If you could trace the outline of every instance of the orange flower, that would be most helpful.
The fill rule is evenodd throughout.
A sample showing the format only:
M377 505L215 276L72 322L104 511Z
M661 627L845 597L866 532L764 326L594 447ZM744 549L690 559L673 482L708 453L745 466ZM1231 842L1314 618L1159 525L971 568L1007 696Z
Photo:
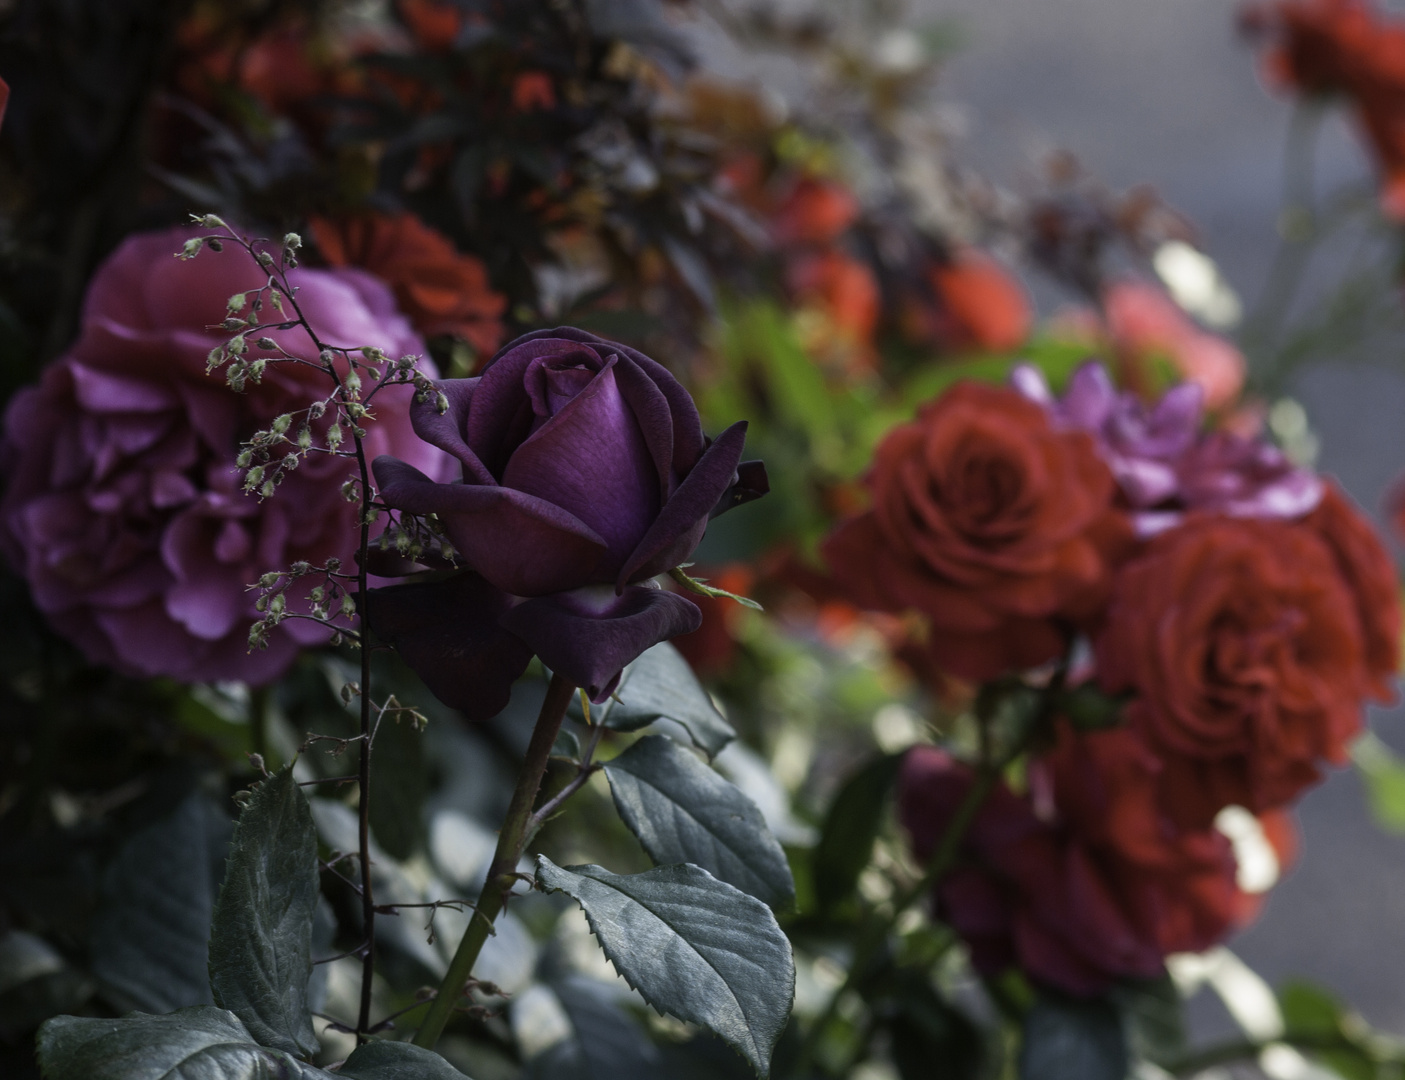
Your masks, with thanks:
M492 355L505 333L500 320L507 298L491 289L484 264L478 258L458 252L447 238L426 226L410 212L395 215L369 214L333 220L319 218L311 221L312 233L324 257L333 266L358 266L380 277L390 285L403 311L419 331L427 335L454 334L464 339L482 355Z
M802 303L814 304L824 312L832 325L844 335L851 344L866 348L871 346L880 311L879 286L870 268L864 263L835 249L818 254L798 256L789 263L787 275L791 289Z
M1009 352L1024 344L1032 324L1032 308L1023 287L997 260L975 248L965 247L957 249L945 262L932 262L924 272L931 296L911 297L903 313L904 326L911 337L934 344L944 351Z
M797 181L781 202L772 220L772 233L779 244L828 244L837 239L858 217L859 205L852 193L839 183L805 176Z
M538 109L549 110L556 106L556 98L554 85L549 75L539 71L529 71L518 74L513 82L512 93L512 101L514 109L519 112L530 112Z
M464 13L462 9L447 0L399 0L396 6L399 15L421 47L431 51L443 51L452 47L461 31L464 21Z

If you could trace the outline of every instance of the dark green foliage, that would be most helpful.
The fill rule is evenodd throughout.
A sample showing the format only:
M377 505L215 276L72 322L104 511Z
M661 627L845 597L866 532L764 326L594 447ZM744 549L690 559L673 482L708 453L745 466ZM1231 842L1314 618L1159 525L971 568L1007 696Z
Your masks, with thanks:
M617 809L656 864L690 862L777 909L791 906L796 892L785 853L767 828L759 810L748 797L679 744L662 736L646 736L605 766Z
M902 760L902 755L888 755L870 762L853 775L839 791L826 814L819 841L812 853L814 888L821 909L826 910L839 905L853 895L860 874L869 861L874 841L882 827L890 793Z
M662 1066L662 1055L635 1020L616 1004L616 988L584 977L571 976L549 984L570 1021L573 1032L571 1036L551 1047L531 1062L527 1074L530 1080L630 1080L657 1076Z
M1129 1065L1129 1054L1122 1020L1112 1003L1099 999L1087 1000L1041 995L1025 1015L1022 1045L1019 1058L1020 1080L1125 1080Z
M766 905L692 865L664 866L632 876L617 875L594 865L561 868L539 855L537 881L545 890L566 892L579 902L604 952L627 982L657 1009L712 1030L742 1053L762 1077L769 1075L771 1053L789 1015L794 989L794 966L789 943Z
M626 669L615 695L619 699L592 708L592 718L615 730L635 731L661 719L675 722L684 728L694 743L711 758L735 738L735 732L718 711L686 661L674 646L666 642L648 650Z
M312 971L311 942L318 887L316 835L308 806L288 767L255 788L235 830L225 880L216 903L210 938L210 982L216 1002L236 1014L259 1043L298 1056L312 1055L318 1048L308 1009L308 984Z
M39 1058L46 1080L274 1080L297 1080L326 1077L330 1074L300 1064L282 1051L259 1046L233 1013L210 1006L199 1006L160 1016L135 1013L120 1019L101 1019L61 1016L48 1021L39 1033Z
M128 836L104 874L99 909L92 926L92 972L132 1006L161 1013L212 1002L208 972L208 942L218 877L229 836L229 820L203 792L189 794L171 813Z

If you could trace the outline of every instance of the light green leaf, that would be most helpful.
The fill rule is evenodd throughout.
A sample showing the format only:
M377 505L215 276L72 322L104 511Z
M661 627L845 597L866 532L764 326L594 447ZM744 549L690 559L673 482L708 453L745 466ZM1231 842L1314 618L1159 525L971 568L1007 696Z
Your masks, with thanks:
M636 875L617 875L594 865L563 868L538 855L537 881L546 891L564 891L579 902L609 961L652 1007L711 1030L736 1048L762 1077L769 1076L771 1054L789 1016L794 990L795 969L790 945L767 905L690 864L664 866Z
M794 883L786 856L754 803L736 787L679 744L661 736L645 736L605 766L618 812L656 863L692 863L777 909L794 903Z

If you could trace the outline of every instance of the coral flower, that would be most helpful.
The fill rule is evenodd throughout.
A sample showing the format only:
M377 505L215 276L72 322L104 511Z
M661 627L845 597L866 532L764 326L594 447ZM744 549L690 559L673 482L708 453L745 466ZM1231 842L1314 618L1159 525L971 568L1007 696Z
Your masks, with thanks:
M404 212L395 215L367 214L335 220L315 219L311 222L313 236L327 261L334 266L360 266L389 283L402 309L422 334L453 334L463 338L483 355L492 354L505 332L501 320L507 298L490 287L485 266L478 258L458 252L447 238L422 223L414 214Z

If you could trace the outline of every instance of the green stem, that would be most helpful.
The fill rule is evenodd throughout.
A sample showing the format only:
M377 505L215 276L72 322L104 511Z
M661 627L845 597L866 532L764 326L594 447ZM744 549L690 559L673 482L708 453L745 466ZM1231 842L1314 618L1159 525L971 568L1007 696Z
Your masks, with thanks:
M516 868L525 845L533 808L557 734L576 688L559 675L553 675L540 711L517 783L499 835L499 841L479 900L436 996L413 1040L420 1048L433 1049L468 981L481 949L516 880Z
M982 806L1001 778L1005 769L1024 748L1021 742L998 760L980 769L974 782L954 814L931 857L921 878L897 895L887 916L870 923L856 945L854 957L844 982L834 994L808 1031L794 1069L795 1077L807 1077L825 1029L833 1019L843 998L867 971L898 919L915 903L928 894L953 866L959 853L960 845Z

